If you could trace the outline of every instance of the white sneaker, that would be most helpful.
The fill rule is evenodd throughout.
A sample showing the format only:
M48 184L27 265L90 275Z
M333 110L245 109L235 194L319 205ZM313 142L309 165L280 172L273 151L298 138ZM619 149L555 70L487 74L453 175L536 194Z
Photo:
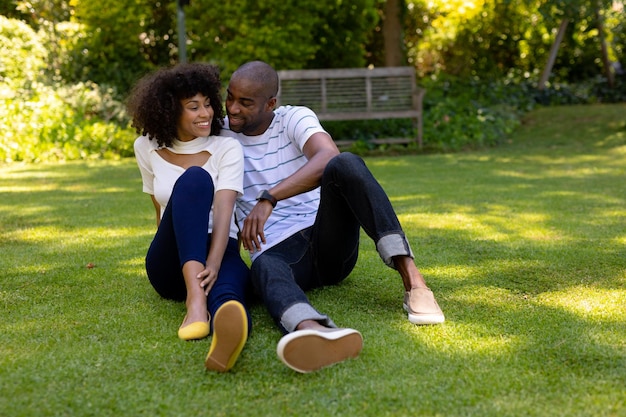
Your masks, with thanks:
M277 346L277 353L282 362L295 371L302 373L312 372L348 359L357 357L361 351L363 343L362 336L357 330L346 328L327 328L323 330L306 329L302 330L297 330L282 337Z

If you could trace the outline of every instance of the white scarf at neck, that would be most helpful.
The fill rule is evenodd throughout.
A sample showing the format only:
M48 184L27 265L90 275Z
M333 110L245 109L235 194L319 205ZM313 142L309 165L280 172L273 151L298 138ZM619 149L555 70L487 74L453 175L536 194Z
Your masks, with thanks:
M168 148L173 152L179 154L195 154L206 150L206 146L209 140L209 137L198 137L190 141L181 141L177 139L174 139L172 146Z

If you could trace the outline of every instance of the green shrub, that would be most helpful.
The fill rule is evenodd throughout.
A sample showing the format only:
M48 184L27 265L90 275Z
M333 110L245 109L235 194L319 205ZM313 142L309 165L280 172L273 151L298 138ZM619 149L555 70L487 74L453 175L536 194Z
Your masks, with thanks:
M461 79L447 76L423 80L423 85L427 90L424 102L424 138L425 150L446 152L494 146L506 139L520 123L522 116L539 105L551 106L556 105L587 104L598 102L615 102L626 101L626 83L618 77L614 88L609 88L605 78L599 77L575 84L559 83L552 83L540 91L537 87L538 74L526 74L512 71L506 78L493 80L474 77Z
M332 136L336 140L351 140L360 141L366 143L371 139L385 137L414 137L416 134L413 127L411 119L385 119L383 120L363 120L341 121L326 121L322 122L323 126Z
M9 19L4 16L0 15L0 49L11 53L3 52L0 61L0 82L5 84L21 86L38 80L41 76L46 65L47 52L36 32L24 22L16 19ZM6 90L2 92L6 95Z
M116 158L133 155L132 142L136 135L125 119L121 103L116 102L110 98L110 92L103 91L93 84L80 84L69 87L59 86L55 88L44 84L34 83L32 89L12 90L4 84L0 98L0 130L7 133L0 138L0 160L5 162L20 161L30 162L95 158Z
M519 124L518 112L513 108L506 105L483 107L476 102L462 103L449 98L438 102L429 108L427 115L428 120L425 124L424 141L425 146L428 150L449 152L495 146L516 128Z
M114 98L113 89L105 89L93 83L80 83L68 86L60 83L53 84L45 74L47 54L41 37L22 21L0 17L0 44L3 50L11 50L11 54L4 54L0 63L0 130L3 134L0 138L0 162L24 161L28 162L96 158L116 158L133 155L132 143L136 134L128 126L123 105Z

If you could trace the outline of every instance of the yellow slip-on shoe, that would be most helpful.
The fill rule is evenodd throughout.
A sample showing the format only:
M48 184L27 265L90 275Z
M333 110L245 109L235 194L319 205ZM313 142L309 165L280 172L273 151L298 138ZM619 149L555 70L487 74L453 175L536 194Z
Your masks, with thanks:
M208 322L194 322L178 329L178 337L183 340L189 341L190 340L195 340L204 338L208 336L210 332L210 328Z
M210 349L206 358L205 365L206 369L221 372L225 372L231 369L235 363L247 340L248 334L248 321L245 309L241 303L237 301L231 300L219 307L215 314L213 322L213 334Z

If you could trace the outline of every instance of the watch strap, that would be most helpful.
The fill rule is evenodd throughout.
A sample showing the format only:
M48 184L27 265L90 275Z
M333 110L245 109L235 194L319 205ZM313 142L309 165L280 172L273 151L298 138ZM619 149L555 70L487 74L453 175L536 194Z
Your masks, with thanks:
M262 190L258 197L257 198L258 201L262 200L266 200L270 202L273 208L275 208L277 204L277 200L274 196L270 194L268 190Z

